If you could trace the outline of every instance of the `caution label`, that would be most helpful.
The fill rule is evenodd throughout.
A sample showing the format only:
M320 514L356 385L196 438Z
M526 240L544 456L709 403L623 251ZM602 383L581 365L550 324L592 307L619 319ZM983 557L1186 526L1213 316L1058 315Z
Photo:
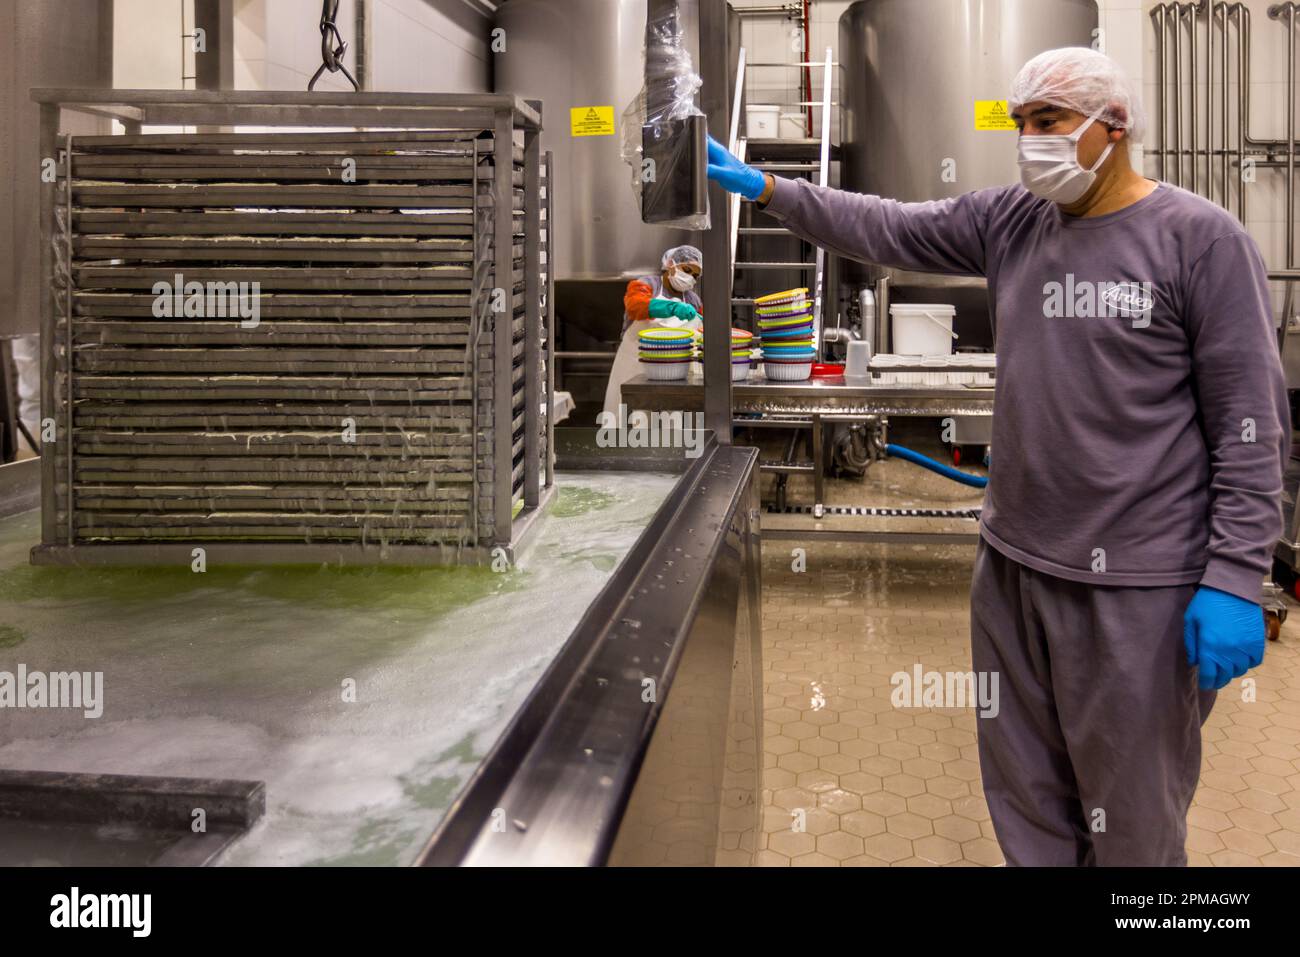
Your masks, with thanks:
M573 137L588 136L600 136L611 135L615 134L614 113L614 106L592 106L571 108L571 133Z
M1016 130L1016 125L1009 113L1006 100L975 100L974 105L974 127L976 131L995 130Z

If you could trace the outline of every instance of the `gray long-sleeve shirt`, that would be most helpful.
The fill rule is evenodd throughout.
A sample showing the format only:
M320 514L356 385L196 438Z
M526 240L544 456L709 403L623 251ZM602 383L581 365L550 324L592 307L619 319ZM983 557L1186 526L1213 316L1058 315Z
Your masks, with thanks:
M1291 444L1289 407L1277 348L1264 263L1254 242L1229 213L1200 197L1164 183L1144 199L1109 215L1073 218L1018 185L981 190L938 202L904 203L779 178L766 209L799 236L848 258L912 270L986 276L995 324L998 365L990 478L981 525L983 539L1008 557L1051 575L1104 585L1151 586L1198 582L1257 602L1280 528L1281 473Z

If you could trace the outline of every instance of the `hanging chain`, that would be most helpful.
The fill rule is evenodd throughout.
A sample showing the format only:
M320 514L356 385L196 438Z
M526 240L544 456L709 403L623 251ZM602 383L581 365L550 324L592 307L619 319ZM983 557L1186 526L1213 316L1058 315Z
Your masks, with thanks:
M341 71L350 83L355 91L359 91L359 85L343 63L348 44L341 36L334 21L338 11L339 0L324 0L319 25L322 39L321 44L322 64L310 80L308 87L309 92L314 90L315 85L325 72L335 73Z

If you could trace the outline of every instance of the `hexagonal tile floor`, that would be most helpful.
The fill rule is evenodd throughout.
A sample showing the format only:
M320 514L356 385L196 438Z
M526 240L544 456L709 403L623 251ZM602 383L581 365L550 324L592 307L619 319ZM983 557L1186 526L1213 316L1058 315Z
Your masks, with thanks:
M975 548L967 546L870 545L768 541L764 546L765 760L763 826L756 863L767 866L993 866L1003 862L982 795L973 710L892 707L890 675L921 662L927 671L969 670L969 581ZM1188 854L1191 865L1300 865L1300 606L1292 604L1294 614L1256 672L1257 701L1242 702L1239 681L1224 690L1205 729L1202 779L1189 818ZM806 549L806 571L792 571L794 548Z

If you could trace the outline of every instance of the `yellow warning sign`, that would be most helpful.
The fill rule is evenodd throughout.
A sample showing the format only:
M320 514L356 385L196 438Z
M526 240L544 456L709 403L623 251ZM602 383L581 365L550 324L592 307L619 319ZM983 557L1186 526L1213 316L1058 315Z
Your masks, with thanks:
M976 131L993 130L1016 130L1016 124L1009 114L1006 100L975 100L974 105L974 127Z
M598 136L611 135L615 134L614 115L614 106L595 106L571 108L571 133L573 137L586 136Z

